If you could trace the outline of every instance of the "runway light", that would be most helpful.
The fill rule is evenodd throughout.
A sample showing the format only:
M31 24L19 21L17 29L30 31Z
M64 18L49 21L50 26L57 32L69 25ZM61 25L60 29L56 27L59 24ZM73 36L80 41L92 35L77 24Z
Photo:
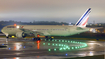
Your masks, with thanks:
M66 48L62 48L65 50L66 50Z
M9 50L11 49L10 47Z
M57 47L57 44L56 45Z
M25 49L25 46L24 47Z
M68 46L65 47L68 48Z
M50 45L50 43L47 44Z
M51 49L48 49L48 51L51 51Z
M67 42L66 39L65 42Z
M45 43L42 44L45 45Z
M61 42L61 40L58 41Z
M61 50L62 50L62 48L58 49Z
M74 47L71 48L74 49Z
M61 44L58 45L61 46Z
M54 46L54 42L52 45Z
M53 50L56 51L56 49Z
M69 54L64 54L67 56Z
M64 42L64 40L61 41Z
M68 48L69 50L71 49L69 48Z
M2 45L4 45L3 43Z
M78 48L76 47L75 47L76 49Z

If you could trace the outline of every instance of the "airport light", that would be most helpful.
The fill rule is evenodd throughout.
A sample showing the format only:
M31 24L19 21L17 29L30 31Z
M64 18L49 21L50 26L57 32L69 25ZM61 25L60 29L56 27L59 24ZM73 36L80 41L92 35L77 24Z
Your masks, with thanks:
M65 50L66 50L66 48L62 48Z
M56 45L57 47L57 44Z
M18 26L16 26L16 28L21 28Z
M61 42L61 40L58 41Z
M63 47L63 44L62 45Z
M53 50L56 51L56 49Z
M50 45L50 43L47 44Z
M70 50L70 48L67 49Z
M74 49L74 47L71 48Z
M52 45L54 46L54 42Z
M69 54L64 54L67 56Z
M62 50L62 48L58 49L61 50Z
M75 47L76 49L78 48L76 47Z
M11 49L10 47L9 50Z
M64 40L61 41L64 42Z
M65 47L68 48L68 46Z
M2 45L4 45L3 43Z
M61 46L60 43L59 46Z
M25 49L25 46L24 47Z
M42 44L45 45L45 43Z
M14 24L14 26L17 26L17 24Z
M67 42L66 39L65 42Z
M51 51L51 49L48 49L48 51Z

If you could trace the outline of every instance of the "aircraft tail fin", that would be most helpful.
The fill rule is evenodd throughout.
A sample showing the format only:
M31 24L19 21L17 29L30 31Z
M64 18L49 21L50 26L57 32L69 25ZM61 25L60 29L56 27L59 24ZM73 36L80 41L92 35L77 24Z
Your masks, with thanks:
M77 22L75 25L79 27L86 27L87 22L89 18L89 15L91 11L91 8L90 8L87 10L86 11Z

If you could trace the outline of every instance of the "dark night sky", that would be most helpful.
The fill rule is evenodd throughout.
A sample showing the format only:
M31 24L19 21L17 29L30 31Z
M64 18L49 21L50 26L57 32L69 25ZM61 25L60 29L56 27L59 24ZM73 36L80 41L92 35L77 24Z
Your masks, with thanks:
M37 21L52 21L63 22L61 21L66 22L71 22L75 23L88 8L92 8L90 15L89 21L88 21L89 23L95 21L97 23L101 23L99 22L105 23L105 0L0 0L0 20L11 20L27 22L34 21L34 20Z

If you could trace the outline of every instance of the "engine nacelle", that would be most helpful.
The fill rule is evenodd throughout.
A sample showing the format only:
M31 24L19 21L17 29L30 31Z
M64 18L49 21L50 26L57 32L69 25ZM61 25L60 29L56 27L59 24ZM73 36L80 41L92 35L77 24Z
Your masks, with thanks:
M26 34L23 32L17 32L16 35L17 38L22 38L26 37Z

